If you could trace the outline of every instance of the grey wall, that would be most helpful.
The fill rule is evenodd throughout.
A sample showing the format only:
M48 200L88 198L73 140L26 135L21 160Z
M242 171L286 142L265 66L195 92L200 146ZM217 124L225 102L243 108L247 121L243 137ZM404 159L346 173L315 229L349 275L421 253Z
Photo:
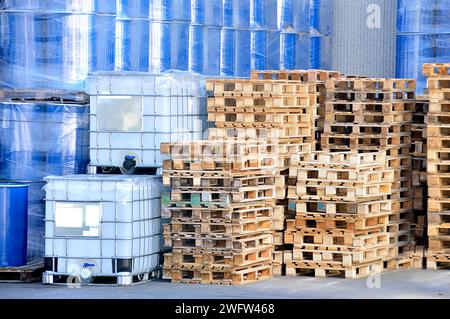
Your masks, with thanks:
M397 0L324 0L327 1L333 1L334 8L332 61L333 69L340 71L348 75L363 75L373 77L395 77L395 52L396 10ZM366 12L371 5L376 9L379 8L379 15L375 11Z

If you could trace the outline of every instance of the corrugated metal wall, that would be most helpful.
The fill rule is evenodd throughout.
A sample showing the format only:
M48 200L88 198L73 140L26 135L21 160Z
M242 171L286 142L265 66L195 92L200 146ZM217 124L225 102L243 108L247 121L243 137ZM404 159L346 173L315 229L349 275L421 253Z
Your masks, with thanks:
M334 9L334 20L332 60L333 69L337 70L349 75L364 75L372 77L394 77L395 73L395 47L396 43L395 39L396 23L396 0L327 0L333 1Z

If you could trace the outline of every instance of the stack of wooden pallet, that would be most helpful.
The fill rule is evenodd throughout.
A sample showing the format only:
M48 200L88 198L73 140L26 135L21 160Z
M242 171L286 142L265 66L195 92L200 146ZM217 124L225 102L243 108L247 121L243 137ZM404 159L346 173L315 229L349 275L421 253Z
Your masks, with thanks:
M172 247L172 252L164 256L164 277L169 278L174 282L212 284L241 284L272 277L273 229L273 201L276 196L277 177L274 173L277 165L277 158L272 145L249 141L201 141L161 145L161 152L171 157L163 162L163 182L165 186L170 187L170 191L163 194L163 205L164 215L171 218L170 224L165 225L164 232L165 246Z
M425 64L423 68L424 75L428 77L428 87L430 100L428 117L427 132L427 160L428 182L428 227L429 245L427 257L427 268L434 269L450 266L450 168L450 63L448 64Z
M411 184L412 184L410 147L411 147L411 125L414 106L416 82L412 79L389 79L347 78L349 79L330 80L326 81L327 93L325 132L322 137L322 149L329 151L344 151L371 152L385 149L387 153L386 164L388 169L393 169L395 174L391 193L388 197L391 202L392 209L388 231L390 235L390 254L385 260L385 267L392 269L411 267L414 263L411 257L414 253L411 226L413 220Z
M315 129L316 127L315 135L316 151L321 149L320 145L321 137L324 131L325 113L326 92L325 81L329 79L337 79L342 77L341 73L336 71L314 70L293 70L273 71L267 70L265 71L252 71L251 78L257 80L282 80L297 81L314 85L316 89L316 96L317 98L316 103L317 109L315 123Z
M285 180L287 177L290 158L294 154L308 153L314 150L315 121L317 110L317 94L315 85L300 82L286 79L280 80L260 80L256 79L244 80L234 80L215 79L207 81L208 103L208 119L214 123L216 128L209 130L209 140L216 140L257 141L274 145L274 150L277 154L278 162L275 172L280 178L277 183L276 196L278 200L274 204L274 239L275 249L273 259L273 270L275 275L280 275L284 273L283 264L283 251L292 248L285 246L283 241L287 208Z
M427 202L428 198L427 193L427 139L426 120L429 104L429 100L428 96L417 97L415 104L415 108L413 114L411 132L412 141L410 154L412 158L412 192L413 200L414 222L412 225L416 244L422 246L427 246L427 233L426 235L427 222L426 218L427 214Z
M296 214L294 220L289 220L285 241L294 244L293 254L287 258L291 260L287 265L287 275L299 275L313 271L316 277L322 277L338 274L343 275L347 278L358 278L381 272L383 268L383 261L389 254L389 236L388 232L389 216L392 209L392 202L385 199L391 192L392 182L394 178L394 172L385 168L386 151L374 153L340 152L335 153L321 152L312 153L297 161L293 161L290 171L290 176L296 183L288 187L289 207Z

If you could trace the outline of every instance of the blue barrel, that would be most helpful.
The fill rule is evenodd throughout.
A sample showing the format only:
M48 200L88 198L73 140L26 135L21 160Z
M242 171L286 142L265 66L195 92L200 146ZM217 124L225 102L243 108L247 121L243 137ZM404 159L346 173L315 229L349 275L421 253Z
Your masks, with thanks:
M220 72L222 76L234 76L236 67L236 45L237 41L236 30L231 28L223 28L221 32L221 42L220 46L221 50L220 61L221 61Z
M220 75L220 42L221 32L219 27L210 27L202 25L190 25L189 48L189 71L201 74L204 74L212 76L216 76Z
M44 254L44 250L45 242L44 244L45 224L44 220L45 218L45 193L43 189L45 185L45 183L41 181L19 181L19 182L28 184L28 229L27 259L29 262L42 261Z
M28 192L28 186L16 183L0 183L0 267L16 267L26 265L27 261L27 229L28 225L27 214Z
M0 10L30 10L35 11L58 12L76 12L93 13L95 12L105 14L114 14L116 10L116 5L115 1L82 0L84 1L76 0L2 0L0 3ZM130 0L135 1L137 0Z
M397 7L397 32L431 32L434 28L435 0L398 0Z
M440 33L449 33L450 31L450 0L436 0L434 24L434 31Z
M250 0L250 29L258 29L275 30L277 29L278 9L278 5L277 0Z
M171 70L188 71L189 61L189 23L179 22L162 22L150 21L150 71L156 73Z
M251 9L250 2L252 0L223 0L223 26L226 27L231 28L246 29L250 28L250 7Z
M448 63L450 60L450 33L445 33L440 34L436 34L436 62L439 63Z
M116 20L115 64L115 71L124 71L149 72L149 59L150 21L147 19L128 19L122 18Z
M251 70L263 70L267 69L266 65L267 47L267 31L263 30L251 30L251 54L250 52L251 60Z
M249 77L251 68L251 54L250 56L251 48L251 32L248 30L236 30L236 42L235 46L236 50L236 64L235 75L238 77Z
M280 68L280 55L281 57L280 44L281 40L280 39L280 32L278 31L267 31L266 34L266 69L273 70L279 70Z
M117 10L117 18L133 18L148 19L150 12L150 0L117 0L116 8ZM108 1L96 1L99 2L110 2Z
M437 61L436 54L436 42L437 38L436 35L412 34L407 35L397 35L397 45L396 68L396 77L401 78L417 78L417 92L423 92L426 87L426 79L422 73L422 67L424 63L434 63Z
M310 6L310 0L280 0L278 7L279 16L278 25L278 29L282 31L291 32L309 32L310 28L310 19L311 15Z
M191 0L154 0L150 2L150 19L154 21L176 21L191 22Z
M1 102L0 107L0 167L0 180L40 180L47 175L64 175L85 173L89 158L88 151L89 141L88 133L89 127L89 120L88 115L89 107L85 105L50 103L43 102L35 103Z
M191 0L191 23L196 24L212 26L223 26L223 0Z
M90 13L72 13L20 11L0 11L0 60L1 87L38 89L45 88L53 88L73 90L82 90L85 78L89 72L114 70L115 17L111 15L102 15Z
M280 52L281 50L280 59L280 69L290 70L295 68L296 62L297 38L296 40L297 34L295 33L282 33L280 43Z

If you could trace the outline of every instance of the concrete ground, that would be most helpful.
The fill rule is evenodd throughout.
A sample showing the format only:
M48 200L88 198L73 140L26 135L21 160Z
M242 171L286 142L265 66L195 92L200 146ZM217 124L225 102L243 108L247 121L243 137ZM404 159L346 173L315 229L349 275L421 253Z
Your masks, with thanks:
M352 298L416 298L420 299L431 298L450 298L450 271L407 270L383 273L378 278L351 280L347 280L339 278L329 278L323 279L308 277L277 277L270 280L242 286L221 286L174 284L163 281L154 281L129 287L90 286L70 289L65 286L47 286L39 283L25 284L0 283L0 299L26 299L30 298L47 299L161 299L213 299L217 298L230 299L275 299L279 298L290 299L318 298L323 299Z

